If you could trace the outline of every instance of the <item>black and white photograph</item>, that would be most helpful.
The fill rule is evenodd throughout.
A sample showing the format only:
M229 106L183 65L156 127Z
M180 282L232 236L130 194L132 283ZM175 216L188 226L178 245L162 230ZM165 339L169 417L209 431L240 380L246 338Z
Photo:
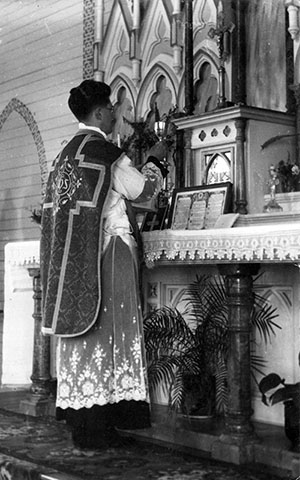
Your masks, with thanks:
M0 0L0 480L300 480L300 0Z

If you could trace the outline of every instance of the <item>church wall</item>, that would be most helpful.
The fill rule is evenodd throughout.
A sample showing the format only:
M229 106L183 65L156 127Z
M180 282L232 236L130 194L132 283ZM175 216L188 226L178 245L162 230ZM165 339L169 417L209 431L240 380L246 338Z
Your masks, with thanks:
M7 243L14 241L33 240L39 238L39 227L30 220L31 210L40 206L42 188L46 178L48 166L61 148L61 143L71 137L76 129L76 123L69 111L67 104L68 93L71 87L82 80L83 30L83 0L77 0L26 2L13 2L6 0L1 3L0 34L0 198L1 235L0 240L0 309L3 308L3 282L4 248Z

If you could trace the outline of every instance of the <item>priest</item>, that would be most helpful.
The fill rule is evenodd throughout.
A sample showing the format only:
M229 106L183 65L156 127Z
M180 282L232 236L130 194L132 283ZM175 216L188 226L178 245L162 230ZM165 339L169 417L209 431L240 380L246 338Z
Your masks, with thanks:
M114 120L114 111L110 99L111 89L107 84L91 80L86 80L70 91L69 107L79 123L79 130L63 149L53 163L47 185L42 214L41 260L43 333L57 336L57 419L64 419L71 426L73 442L78 448L106 448L120 443L119 430L150 427L149 397L143 339L142 314L139 290L138 260L139 234L130 203L146 202L156 196L162 187L163 179L167 172L163 160L167 153L165 142L159 142L150 149L148 159L140 172L125 153L106 138L112 131Z

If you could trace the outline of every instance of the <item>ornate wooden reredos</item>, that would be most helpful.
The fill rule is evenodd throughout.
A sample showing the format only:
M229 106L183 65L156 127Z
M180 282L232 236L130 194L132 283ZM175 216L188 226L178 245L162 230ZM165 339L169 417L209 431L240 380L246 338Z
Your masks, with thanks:
M287 0L283 2L265 2L261 0L250 2L243 0L172 0L114 0L84 0L84 25L83 76L105 81L113 86L114 100L117 101L118 90L123 83L127 97L132 99L135 119L146 116L151 108L151 98L156 88L156 76L163 75L173 95L172 100L182 109L189 106L185 94L190 82L187 77L191 74L194 115L215 109L217 96L224 95L227 100L237 105L247 105L291 112L295 103L289 87L300 79L294 77L294 64L299 66L299 55L293 55L293 46L299 34L299 0ZM264 91L261 76L262 71L271 79L273 73L277 73L269 87L270 95ZM254 56L256 64L259 51L259 70L250 69ZM220 67L224 66L222 82L220 82ZM251 74L251 82L247 78Z
M161 114L165 114L170 106L178 105L179 110L188 115L199 115L232 105L257 107L295 114L296 108L295 96L291 87L300 82L295 65L299 65L299 54L294 51L298 44L299 30L299 0L287 0L283 2L275 2L236 0L158 0L154 1L144 0L84 0L83 77L105 81L112 86L112 99L117 111L117 122L113 136L114 141L118 135L127 135L130 130L128 124L124 124L123 117L135 121L151 118L156 100Z
M90 26L94 25L94 54L91 60L90 48L85 47L84 74L85 78L92 77L109 83L112 87L112 100L117 106L117 114L118 120L114 135L128 131L128 126L122 124L122 115L131 120L147 119L154 110L154 101L156 101L161 115L168 112L171 106L177 105L181 111L186 105L185 92L184 24L185 20L184 3L159 0L154 2L146 1L124 1L106 2L102 0L95 0L93 21L86 12L84 18L90 20L84 30L87 43L90 39ZM194 20L193 36L194 40L192 73L195 80L195 112L199 113L215 109L217 98L218 58L218 50L216 39L208 36L208 31L216 25L216 9L214 0L194 2L193 16ZM90 0L85 0L85 10L90 13L92 4ZM93 61L93 69L87 66ZM111 4L111 11L107 6Z

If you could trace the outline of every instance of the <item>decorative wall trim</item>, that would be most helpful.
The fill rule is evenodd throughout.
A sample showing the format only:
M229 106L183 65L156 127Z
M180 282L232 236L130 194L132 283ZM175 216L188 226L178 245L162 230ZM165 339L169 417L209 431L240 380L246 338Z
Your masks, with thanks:
M95 12L95 0L84 0L83 5L83 79L89 79L93 78L94 72L94 68L93 64L94 58L93 46L94 42L94 34Z
M45 192L46 184L48 176L48 170L47 165L46 154L43 141L36 121L32 114L26 105L16 98L12 98L0 115L0 131L11 113L15 111L22 116L26 123L33 137L33 139L37 149L39 163L40 167L41 177L41 194L43 198Z

